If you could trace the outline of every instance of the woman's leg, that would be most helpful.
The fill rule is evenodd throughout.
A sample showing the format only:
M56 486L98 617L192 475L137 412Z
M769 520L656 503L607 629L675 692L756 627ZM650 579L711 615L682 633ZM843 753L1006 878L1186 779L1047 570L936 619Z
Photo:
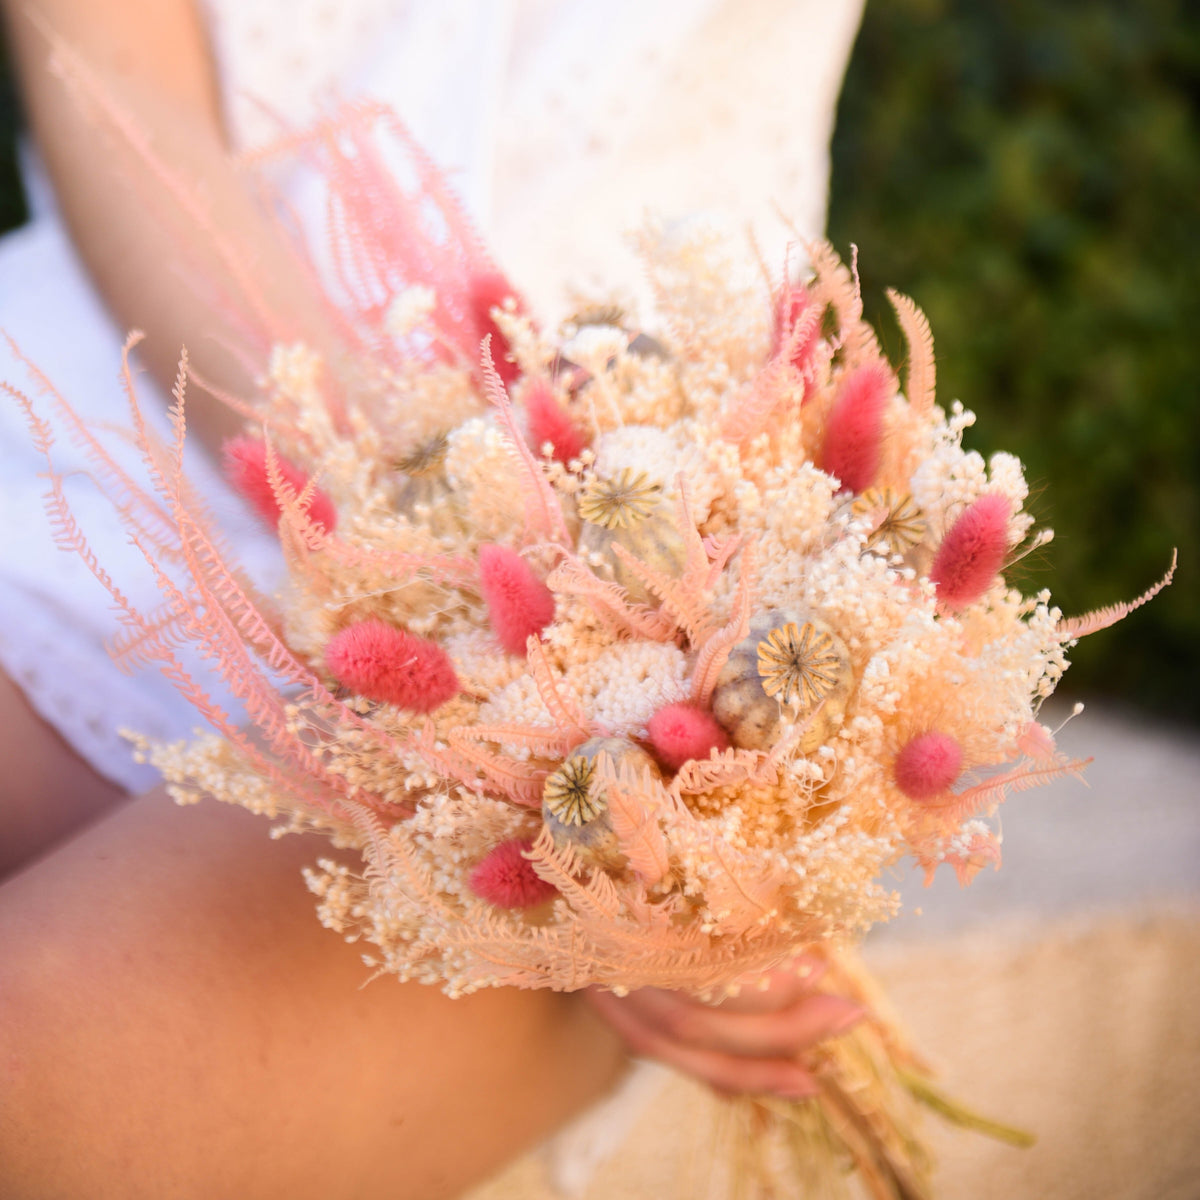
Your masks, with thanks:
M612 1084L623 1063L614 1035L575 997L505 989L451 1001L432 988L382 978L368 985L358 950L319 926L298 869L328 848L311 835L270 842L264 820L211 801L180 811L159 792L129 802L0 888L0 1188L5 1197L238 1198L323 1196L425 1200L454 1195L545 1135Z
M98 774L33 710L18 686L0 669L0 881L106 811L126 796L124 788Z

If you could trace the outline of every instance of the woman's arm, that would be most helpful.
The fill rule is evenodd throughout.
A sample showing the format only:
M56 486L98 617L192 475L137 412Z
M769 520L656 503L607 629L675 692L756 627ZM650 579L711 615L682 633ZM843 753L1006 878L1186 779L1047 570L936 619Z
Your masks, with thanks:
M217 386L247 398L253 394L250 375L228 346L246 343L244 334L221 308L217 296L243 294L239 272L252 279L276 328L329 354L336 349L321 299L269 218L264 215L230 157L206 35L192 0L4 0L10 39L32 127L50 173L75 244L121 328L141 328L148 336L139 354L167 390L173 380L181 346L186 345L194 367ZM143 131L163 168L178 179L234 252L232 266L213 253L214 238L186 219L154 170L109 130L50 68L53 37L69 48L95 77L102 91ZM195 429L212 449L241 423L226 408L197 396L192 407ZM204 288L191 287L186 275L188 264L203 263Z
M50 857L0 887L0 1191L9 1200L63 1196L102 1199L318 1196L427 1200L456 1194L547 1134L611 1085L622 1065L617 1041L579 997L503 988L452 1001L434 989L385 977L368 984L359 951L319 926L298 869L329 849L323 838L305 836L270 842L262 819L211 801L180 811L158 792L123 807Z

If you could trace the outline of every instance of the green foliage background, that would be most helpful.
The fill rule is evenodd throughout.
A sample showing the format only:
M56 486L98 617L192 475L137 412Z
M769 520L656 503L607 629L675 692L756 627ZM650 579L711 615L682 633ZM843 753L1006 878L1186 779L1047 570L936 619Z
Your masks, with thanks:
M1120 625L1079 644L1068 680L1072 690L1109 693L1154 709L1200 718L1200 610L1196 605L1200 537L1200 7L1192 0L1094 0L1086 5L1042 0L878 0L868 5L843 92L834 144L830 232L840 250L858 244L867 313L887 325L888 353L903 351L882 292L889 285L914 297L930 318L939 353L939 398L960 399L980 417L967 442L984 453L1005 448L1021 456L1035 491L1031 510L1058 535L1039 557L1016 568L1024 587L1048 585L1067 614L1134 597L1162 574L1176 545L1181 565L1173 586Z
M898 358L903 349L882 294L887 285L908 293L927 311L939 348L939 396L960 399L981 417L968 442L985 453L1004 447L1021 455L1036 490L1032 508L1059 536L1038 558L1016 567L1025 588L1047 585L1068 614L1136 595L1161 575L1176 545L1182 562L1174 586L1123 624L1079 645L1068 681L1074 689L1112 694L1156 710L1200 719L1200 611L1196 603L1200 540L1200 220L1200 6L1192 0L870 0L845 84L833 149L830 235L843 251L858 244L868 313L884 325L886 348ZM17 113L0 45L0 230L21 222L25 211L12 153Z
M25 219L26 211L24 197L19 181L15 157L15 139L18 122L17 103L6 50L4 25L0 21L0 232L19 224Z

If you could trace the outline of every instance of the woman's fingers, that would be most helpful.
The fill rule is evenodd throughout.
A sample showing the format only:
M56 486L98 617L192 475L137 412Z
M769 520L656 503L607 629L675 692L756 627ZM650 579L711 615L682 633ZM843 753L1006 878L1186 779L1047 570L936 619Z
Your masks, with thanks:
M643 989L618 1002L664 1039L695 1049L710 1050L743 1057L774 1058L793 1058L820 1040L846 1031L862 1018L863 1008L842 996L808 992L773 1012L741 1012L705 1005L680 994L656 989Z
M636 1006L607 992L592 990L589 994L593 1005L622 1037L636 1055L657 1059L726 1093L772 1093L794 1099L808 1098L816 1094L817 1087L810 1074L796 1063L783 1058L741 1057L714 1050L692 1046L670 1038L643 1019Z

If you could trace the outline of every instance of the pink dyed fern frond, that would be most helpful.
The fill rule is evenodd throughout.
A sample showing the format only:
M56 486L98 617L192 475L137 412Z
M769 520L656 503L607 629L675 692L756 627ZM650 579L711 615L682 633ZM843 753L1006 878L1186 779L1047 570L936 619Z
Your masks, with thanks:
M1065 777L1072 777L1084 783L1083 771L1093 758L1079 759L1060 758L1052 763L1023 765L986 780L982 783L958 793L947 795L945 802L937 807L938 815L955 823L980 813L991 813L1012 792L1022 792Z
M796 348L809 337L818 326L822 315L819 307L812 307L806 311L787 336L779 351L763 368L738 398L721 424L721 434L729 441L744 445L760 433L780 407L792 398L802 401L804 393L804 379L793 363Z
M605 922L616 922L620 912L620 902L612 882L603 871L595 870L589 871L572 845L556 847L548 827L543 824L530 853L530 859L540 877L555 888L581 916L598 918Z
M711 623L708 603L696 580L688 578L686 574L678 577L655 569L615 541L612 545L612 553L650 593L659 599L658 613L684 632L693 643L702 640Z
M710 635L701 648L694 668L691 689L691 702L707 710L719 675L734 646L748 635L751 612L751 603L756 575L753 546L747 544L742 552L740 577L730 616L725 626Z
M478 730L465 726L450 730L447 739L452 750L482 774L489 792L498 792L514 803L527 808L540 808L544 784L548 771L524 761L485 749L480 743L482 739Z
M614 833L633 870L648 887L658 883L670 872L670 860L666 840L659 822L664 796L661 783L646 770L636 770L628 764L615 762L609 755L601 753L595 763L599 784L603 791Z
M584 712L575 701L564 694L547 655L546 649L538 639L530 638L528 644L529 669L540 697L556 726L573 746L581 744L596 732L590 725Z
M809 287L816 309L823 314L827 306L833 309L837 322L836 342L851 361L857 361L866 356L878 356L878 349L873 330L862 320L863 308L860 285L856 273L846 266L827 241L805 242L814 275Z
M905 389L907 399L915 414L923 418L930 413L935 402L936 388L936 365L932 332L925 314L910 298L889 288L886 293L895 313L908 347L908 371Z
M1148 602L1171 583L1177 566L1178 551L1174 550L1168 571L1159 581L1132 602L1119 603L1096 610L1079 617L1060 620L1058 626L1059 637L1064 641L1081 638L1118 623L1130 613Z
M713 755L685 762L678 770L671 784L671 791L678 795L699 795L716 788L733 786L754 778L758 773L764 755L762 751L730 748Z
M521 746L539 755L560 758L566 756L577 743L558 728L531 725L503 724L490 725L476 724L462 727L463 735L476 741L507 745Z
M580 559L568 553L548 576L547 583L551 590L566 595L578 596L587 600L592 610L613 632L652 641L666 641L674 635L674 623L667 615L647 606L631 604L626 590L615 582L602 580Z
M513 406L508 396L504 383L493 364L489 338L485 338L482 345L482 368L485 393L497 411L511 447L521 467L521 487L525 502L526 537L534 541L539 534L565 547L570 541L561 507L540 463L533 455L520 431Z

